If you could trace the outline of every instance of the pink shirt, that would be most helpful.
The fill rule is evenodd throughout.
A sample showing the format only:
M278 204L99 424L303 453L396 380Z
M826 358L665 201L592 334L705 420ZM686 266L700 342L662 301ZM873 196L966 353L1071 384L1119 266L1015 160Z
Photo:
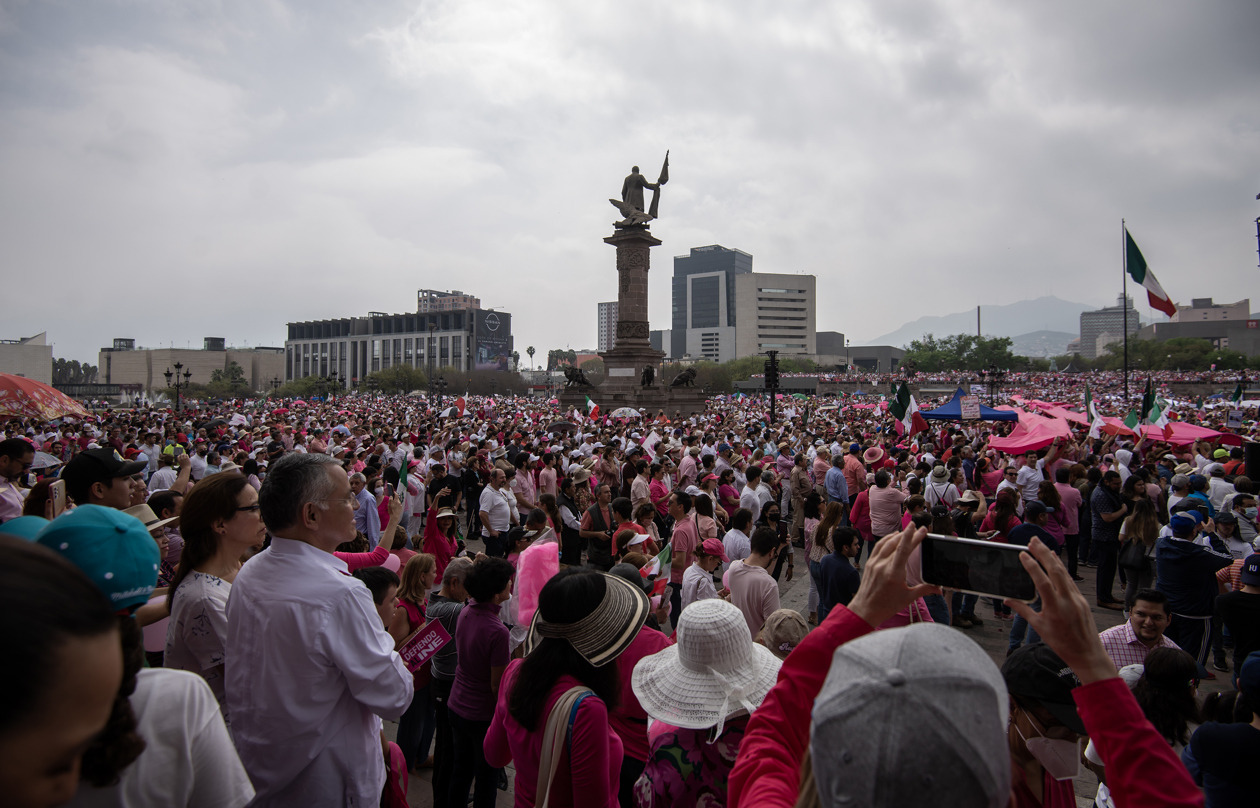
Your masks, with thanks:
M672 641L661 632L644 625L633 641L616 660L621 687L620 704L609 716L609 723L622 741L625 756L641 761L646 761L649 753L648 718L633 691L631 683L633 669L640 660L657 653L671 645Z
M905 494L899 490L894 488L890 485L883 489L873 486L868 489L868 494L873 536L879 538L898 530L902 511L901 505L906 498Z
M571 743L565 744L548 794L548 804L557 808L579 805L595 808L616 808L623 751L622 742L610 725L606 704L592 694L581 701L574 724ZM509 698L523 661L514 659L506 668L491 724L483 745L486 760L492 767L502 767L514 762L516 771L514 806L535 806L544 731L547 717L565 691L582 683L568 675L561 676L552 688L539 715L538 725L531 732L517 722L508 709Z
M1082 502L1082 494L1074 487L1065 483L1054 483L1055 487L1061 496L1063 514L1065 523L1064 532L1068 535L1076 535L1079 531L1079 512Z

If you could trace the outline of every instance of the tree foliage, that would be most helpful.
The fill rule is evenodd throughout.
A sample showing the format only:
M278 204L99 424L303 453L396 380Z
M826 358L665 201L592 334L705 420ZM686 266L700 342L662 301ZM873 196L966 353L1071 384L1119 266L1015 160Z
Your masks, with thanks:
M1028 370L1029 361L1027 357L1017 356L1011 352L1012 339L1001 337L983 337L967 334L960 334L939 338L929 333L909 344L902 365L909 367L912 362L916 372L931 372L987 369L991 365L1003 369Z
M1248 357L1240 351L1214 348L1210 340L1183 337L1162 341L1130 338L1128 345L1129 367L1134 370L1160 370L1209 371L1214 364L1217 370L1238 370L1249 367L1260 367L1260 357ZM1094 368L1111 370L1120 369L1124 361L1124 342L1120 341L1107 345L1105 354L1094 362Z
M52 383L57 384L88 384L97 382L99 371L96 366L86 363L81 363L77 360L58 359L52 359Z
M569 349L553 349L548 352L547 359L548 357L547 372L556 370L561 364L575 364L577 357L576 351Z

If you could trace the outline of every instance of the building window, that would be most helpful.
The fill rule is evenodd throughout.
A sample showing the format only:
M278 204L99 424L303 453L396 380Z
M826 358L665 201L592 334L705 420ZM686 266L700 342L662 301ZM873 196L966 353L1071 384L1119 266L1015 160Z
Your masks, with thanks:
M709 328L721 325L719 320L720 314L719 277L715 277L691 278L691 328Z
M380 340L374 340L371 341L371 369L373 372L381 370L381 353Z
M404 363L408 366L414 367L413 340L411 337L404 340Z
M449 359L449 337L445 336L439 337L439 358L443 365L447 364Z

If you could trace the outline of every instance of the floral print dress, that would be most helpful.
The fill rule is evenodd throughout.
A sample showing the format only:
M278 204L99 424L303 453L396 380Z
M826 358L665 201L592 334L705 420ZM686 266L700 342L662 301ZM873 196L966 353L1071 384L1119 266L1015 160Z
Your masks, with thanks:
M724 808L727 802L727 782L745 732L748 716L744 715L726 721L721 736L715 741L709 742L710 729L673 728L654 738L644 772L635 785L635 797L638 808L664 808L671 807Z

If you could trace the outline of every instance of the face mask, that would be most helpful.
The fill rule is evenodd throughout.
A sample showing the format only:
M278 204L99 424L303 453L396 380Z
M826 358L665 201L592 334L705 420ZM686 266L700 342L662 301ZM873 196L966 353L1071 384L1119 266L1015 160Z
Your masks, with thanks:
M1249 507L1244 509L1244 515L1249 519L1254 521L1257 517L1257 513L1258 511L1257 507Z
M1043 736L1028 739L1024 737L1017 724L1015 724L1016 731L1024 741L1027 749L1053 779L1062 781L1075 778L1079 774L1080 766L1079 742L1047 738Z

